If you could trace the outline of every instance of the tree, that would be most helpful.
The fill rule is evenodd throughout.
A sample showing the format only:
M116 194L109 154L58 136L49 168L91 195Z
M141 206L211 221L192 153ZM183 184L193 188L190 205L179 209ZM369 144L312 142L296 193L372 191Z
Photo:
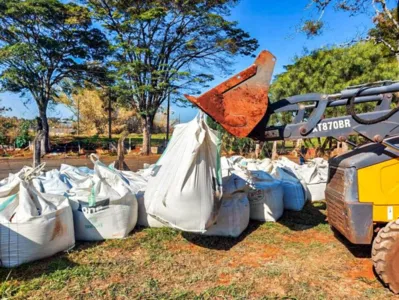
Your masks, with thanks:
M352 16L358 14L363 14L374 15L372 19L376 26L375 28L370 31L368 37L378 43L380 43L387 47L391 54L396 56L399 65L399 0L311 0L309 6L314 6L319 16L305 21L301 28L306 33L308 37L312 37L321 34L325 25L322 18L327 9L332 8L347 12Z
M107 113L103 107L104 105L100 94L101 92L94 88L90 89L86 88L77 88L69 95L64 94L59 97L58 101L66 105L74 114L76 119L79 118L79 132L89 134L98 134L96 135L104 134L108 120L108 116Z
M2 106L1 105L1 99L0 102L0 117L2 115L7 111L11 110L12 109Z
M250 38L249 34L237 27L237 23L226 20L236 0L177 0L173 1L159 0L128 0L124 1L110 0L86 0L99 22L108 33L113 51L112 67L116 74L117 89L120 100L128 103L141 115L143 127L143 154L149 154L151 134L154 118L158 109L167 97L168 93L173 93L175 99L180 99L183 91L194 93L209 80L213 78L211 74L215 69L219 72L227 72L232 63L232 57L239 55L250 55L259 46L255 39Z
M94 134L99 135L106 133L108 130L108 112L106 108L108 107L108 99L104 99L104 91L102 88L90 86L92 87L76 87L71 94L63 94L56 100L68 107L74 116L75 120L79 119L79 132L90 135ZM112 120L112 133L118 134L126 130L130 132L130 129L136 129L131 125L138 117L136 112L114 104L113 107L111 116Z
M389 79L393 79L399 77L399 72L395 60L392 56L387 56L383 45L374 46L372 42L361 42L349 47L337 47L315 50L302 57L296 57L293 64L285 67L286 71L278 75L272 84L270 92L271 96L274 101L295 95L317 92L331 94L339 92L349 86ZM343 105L343 107L327 108L325 117L335 117L339 115L346 115L346 109ZM288 113L280 115L280 119L274 119L273 122L278 122L285 124L292 122L292 115ZM360 105L361 111L369 111L373 104L367 103ZM319 140L319 146L321 146L321 140Z
M270 92L273 100L277 100L294 95L317 92L324 93L336 93L350 86L364 83L390 79L398 77L399 71L393 58L389 56L387 56L382 45L375 46L370 42L360 42L356 44L348 47L340 47L324 48L313 51L301 57L296 57L292 65L285 66L286 71L278 75L272 84Z
M47 109L49 105L58 96L59 92L67 88L66 82L82 80L86 78L94 78L101 73L97 61L102 60L107 50L106 38L99 29L93 27L88 9L73 3L64 3L57 0L0 0L0 86L2 91L8 91L18 93L23 97L28 94L34 99L38 107L41 120L42 120L46 151L50 149Z

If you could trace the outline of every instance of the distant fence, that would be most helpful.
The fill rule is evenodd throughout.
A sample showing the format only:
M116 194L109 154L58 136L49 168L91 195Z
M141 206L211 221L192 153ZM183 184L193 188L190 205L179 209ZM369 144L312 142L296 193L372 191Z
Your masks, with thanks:
M118 142L118 138L111 138L113 139L94 137L90 137L86 138L76 138L72 141L68 142L63 142L62 139L52 139L52 152L77 152L81 149L92 151L99 149L108 150L111 143L115 148ZM126 150L132 150L142 146L143 138L127 138L124 142L124 146ZM165 139L151 139L151 146L160 146L164 144Z

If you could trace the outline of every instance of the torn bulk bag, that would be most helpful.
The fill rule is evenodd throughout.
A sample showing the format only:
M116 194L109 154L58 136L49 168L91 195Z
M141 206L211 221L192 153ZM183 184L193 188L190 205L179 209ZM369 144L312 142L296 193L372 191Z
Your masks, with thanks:
M163 223L175 228L191 232L204 232L214 224L221 204L222 188L220 161L220 142L213 130L208 127L202 113L189 123L177 125L167 148L154 168L145 192L145 206L148 213Z

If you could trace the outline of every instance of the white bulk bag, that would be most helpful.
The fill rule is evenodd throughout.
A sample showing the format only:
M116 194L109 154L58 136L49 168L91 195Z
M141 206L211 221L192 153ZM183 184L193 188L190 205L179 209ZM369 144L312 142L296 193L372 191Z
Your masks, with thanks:
M32 184L35 188L37 190L43 193L59 195L64 195L70 188L70 186L61 179L61 175L59 171L55 169L52 170L44 173L32 179Z
M24 263L33 261L47 257L68 249L74 246L75 241L72 214L71 208L67 199L63 196L55 195L43 194L36 190L26 182L21 182L17 193L7 197L0 198L0 265L6 267L14 267Z
M143 191L139 191L136 195L137 200L138 204L138 217L137 224L144 227L154 227L156 228L167 227L167 225L162 223L147 213L147 211L145 206L144 193L144 189Z
M305 181L309 192L309 196L308 199L312 201L317 201L325 199L325 192L328 174L328 162L321 158L317 158L310 160L307 164L302 166L298 171Z
M258 162L256 161L248 161L246 165L246 169L250 171L255 171L259 170L258 166Z
M6 197L17 193L19 189L19 187L21 180L19 177L13 174L10 174L9 177L6 178L0 181L0 197Z
M268 158L266 158L261 161L260 162L258 166L258 170L261 170L268 173L271 173L273 169L274 165L272 160Z
M223 196L222 203L216 223L207 230L203 235L216 236L222 236L237 237L248 227L250 215L250 207L248 199L246 193L236 193L227 197Z
M232 156L227 159L231 162L232 165L237 164L241 163L239 162L245 159L243 156L235 155L236 156Z
M257 173L255 179L252 184L252 190L249 191L248 196L249 201L250 205L250 218L254 220L262 221L275 222L282 216L284 211L282 182L275 179L267 173L263 172L264 173L261 177L259 172L255 172Z
M144 168L137 171L137 174L141 176L146 180L150 179L154 169L156 165L154 164L147 166L146 165L148 164L144 164Z
M191 232L204 232L215 222L221 204L222 186L219 150L220 142L215 133L205 122L204 115L200 114L189 123L177 125L167 148L157 163L149 180L145 195L145 204L148 213L164 223L168 223L172 227Z
M281 168L277 167L274 171L274 177L282 181L283 192L284 196L283 198L284 204L284 208L289 210L300 211L303 207L305 203L306 198L305 197L306 195L301 183L294 175L290 175L287 171Z
M92 185L93 175L94 177L94 171L86 167L76 167L65 164L61 164L60 169L60 177L70 188L74 187L85 188L90 188Z
M317 201L324 200L325 198L325 192L327 184L326 182L322 182L314 184L309 184L307 185L310 195L310 201Z
M232 174L230 173L234 170L233 165L227 157L221 157L221 165L222 177L226 177Z
M114 171L119 173L123 178L127 180L127 186L135 196L137 200L138 208L138 213L137 224L141 226L148 227L165 227L165 224L163 224L151 216L147 214L144 201L144 192L146 188L148 183L146 178L142 176L139 172L135 173L131 171L122 171L114 169ZM114 166L112 163L109 167L113 170Z
M249 183L241 177L236 174L237 173L233 173L229 176L223 177L222 181L223 185L223 195L227 197L228 196L238 192L243 192L248 191L249 187Z
M86 182L83 188L77 187L72 188L68 194L73 212L76 240L91 241L95 241L107 239L124 238L132 231L137 222L137 217L138 207L136 197L127 187L126 181L118 173L97 161L95 164L95 171L90 188L86 188Z
M270 172L275 178L277 173L276 169L278 168L282 169L292 177L293 177L295 181L299 181L302 186L303 190L305 194L305 200L311 200L311 195L307 186L307 184L301 173L301 170L303 166L299 165L285 157L280 157L279 159L273 162L274 168L273 166L273 170Z

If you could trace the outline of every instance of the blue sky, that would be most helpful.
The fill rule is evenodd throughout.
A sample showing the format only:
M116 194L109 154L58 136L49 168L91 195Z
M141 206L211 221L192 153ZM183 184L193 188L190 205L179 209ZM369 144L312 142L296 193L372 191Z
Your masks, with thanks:
M311 50L328 45L347 43L359 32L364 32L372 26L371 17L364 15L350 17L344 13L339 13L332 10L326 12L322 19L328 24L323 35L309 40L303 34L297 33L296 29L303 19L308 17L311 11L305 9L310 0L282 0L278 1L266 0L242 0L233 10L230 19L238 21L241 28L249 32L251 36L258 39L260 46L258 51L265 49L271 51L277 58L274 75L284 71L284 65L290 64L294 56L302 54L305 48ZM33 101L25 106L18 95L5 93L0 95L3 105L13 108L7 115L28 118L34 118L39 114L36 105ZM181 122L190 121L198 111L192 108L180 108L172 105L173 118L180 117ZM71 117L70 111L64 107L58 106L48 112L50 117ZM247 57L239 57L234 67L237 72L251 65L254 59ZM215 77L214 86L227 78Z

